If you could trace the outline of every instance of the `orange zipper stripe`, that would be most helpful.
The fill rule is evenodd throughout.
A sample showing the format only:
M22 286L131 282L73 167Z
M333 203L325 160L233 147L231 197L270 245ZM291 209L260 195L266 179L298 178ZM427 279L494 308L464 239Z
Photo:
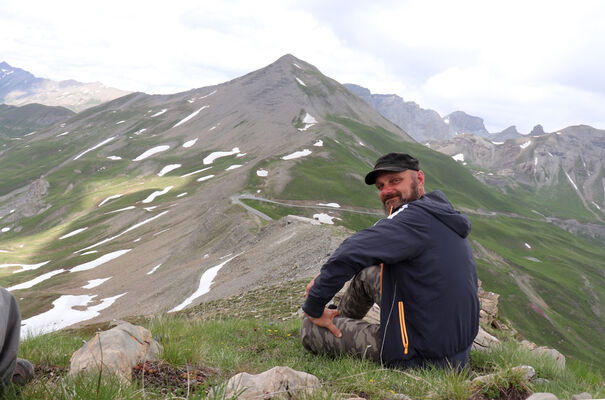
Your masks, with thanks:
M405 323L405 316L404 312L403 301L399 301L398 303L399 313L401 336L404 349L404 354L408 354L408 347L409 347L407 331Z

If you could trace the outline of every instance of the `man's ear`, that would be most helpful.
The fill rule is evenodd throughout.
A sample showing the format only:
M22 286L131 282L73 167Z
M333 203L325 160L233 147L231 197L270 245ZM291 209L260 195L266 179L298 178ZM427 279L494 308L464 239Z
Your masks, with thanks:
M417 175L418 183L420 185L424 185L425 181L425 177L423 172L424 171L421 170L417 171Z

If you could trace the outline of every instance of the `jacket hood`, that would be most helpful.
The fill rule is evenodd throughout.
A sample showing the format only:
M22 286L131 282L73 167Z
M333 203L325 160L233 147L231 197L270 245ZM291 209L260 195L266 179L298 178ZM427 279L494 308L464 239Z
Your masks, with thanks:
M454 209L452 205L441 191L438 190L425 194L419 199L410 204L420 207L428 212L455 232L461 237L466 238L469 234L471 230L471 226L469 218L465 215Z

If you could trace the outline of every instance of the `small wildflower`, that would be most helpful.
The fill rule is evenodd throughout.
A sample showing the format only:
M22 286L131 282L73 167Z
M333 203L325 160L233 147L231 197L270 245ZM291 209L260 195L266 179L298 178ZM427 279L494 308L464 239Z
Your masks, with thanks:
M369 382L372 383L374 382L374 379L370 379Z
M275 331L274 329L274 332L278 332L277 328Z

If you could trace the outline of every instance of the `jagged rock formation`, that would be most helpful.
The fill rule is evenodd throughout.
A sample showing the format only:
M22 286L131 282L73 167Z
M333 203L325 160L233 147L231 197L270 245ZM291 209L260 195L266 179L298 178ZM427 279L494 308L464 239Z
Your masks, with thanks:
M489 134L484 125L483 119L475 116L472 116L462 111L456 111L442 118L449 126L450 137L463 134L472 134L480 136L485 136Z

